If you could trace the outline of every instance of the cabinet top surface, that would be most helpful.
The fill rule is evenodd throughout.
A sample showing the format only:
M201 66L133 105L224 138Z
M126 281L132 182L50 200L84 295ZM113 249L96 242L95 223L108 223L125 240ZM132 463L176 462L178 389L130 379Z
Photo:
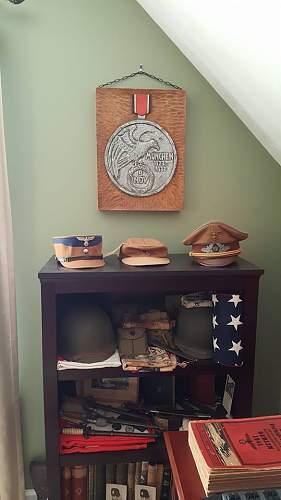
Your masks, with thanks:
M170 277L185 276L194 277L221 276L225 277L238 276L259 276L263 274L263 269L256 266L243 259L239 258L231 265L224 267L208 267L202 266L194 262L192 258L185 254L170 254L170 264L158 266L135 267L126 265L119 260L117 256L112 256L105 258L106 266L95 269L87 269L75 270L63 268L56 260L53 255L46 264L40 271L38 275L41 281L50 280L64 280L89 279L126 278L145 276L150 277Z

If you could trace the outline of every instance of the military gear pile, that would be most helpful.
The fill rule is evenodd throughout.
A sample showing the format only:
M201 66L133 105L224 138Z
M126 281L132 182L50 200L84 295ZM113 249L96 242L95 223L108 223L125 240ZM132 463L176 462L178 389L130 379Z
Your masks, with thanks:
M168 372L172 371L176 368L177 364L177 360L175 355L166 351L162 349L153 347L148 347L148 353L144 355L137 356L130 358L121 358L123 370L128 371L151 370L155 370L163 372Z

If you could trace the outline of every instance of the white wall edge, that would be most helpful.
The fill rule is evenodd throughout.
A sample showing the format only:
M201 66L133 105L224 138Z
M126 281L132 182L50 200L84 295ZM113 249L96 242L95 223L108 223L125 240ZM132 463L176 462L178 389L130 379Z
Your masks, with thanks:
M281 5L280 0L247 0L230 0L226 2L222 0L203 0L199 2L195 0L136 0L224 100L277 162L281 165L280 124L281 101L280 96L281 74L280 58L281 30Z

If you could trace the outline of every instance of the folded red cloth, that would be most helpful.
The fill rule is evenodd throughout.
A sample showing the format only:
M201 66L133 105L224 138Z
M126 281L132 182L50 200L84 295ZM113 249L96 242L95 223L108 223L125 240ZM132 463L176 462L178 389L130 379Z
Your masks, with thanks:
M60 454L79 453L90 453L108 451L121 451L146 448L148 443L155 442L154 438L137 437L139 438L120 436L94 436L87 438L83 436L78 436L60 435Z

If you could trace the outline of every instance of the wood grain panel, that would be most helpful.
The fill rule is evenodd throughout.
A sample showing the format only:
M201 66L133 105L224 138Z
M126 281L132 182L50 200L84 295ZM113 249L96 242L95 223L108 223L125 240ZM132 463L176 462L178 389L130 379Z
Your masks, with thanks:
M186 92L181 90L135 89L126 89L96 88L96 119L97 141L97 166L98 188L98 209L104 211L108 210L113 211L178 211L183 209L184 199L185 138L186 108ZM147 115L147 119L158 124L166 130L172 138L175 144L178 160L174 176L168 185L160 192L154 195L143 197L130 196L117 188L110 179L107 173L104 162L104 154L107 142L115 130L124 123L136 119L132 105L132 97L134 93L151 95L151 112Z

